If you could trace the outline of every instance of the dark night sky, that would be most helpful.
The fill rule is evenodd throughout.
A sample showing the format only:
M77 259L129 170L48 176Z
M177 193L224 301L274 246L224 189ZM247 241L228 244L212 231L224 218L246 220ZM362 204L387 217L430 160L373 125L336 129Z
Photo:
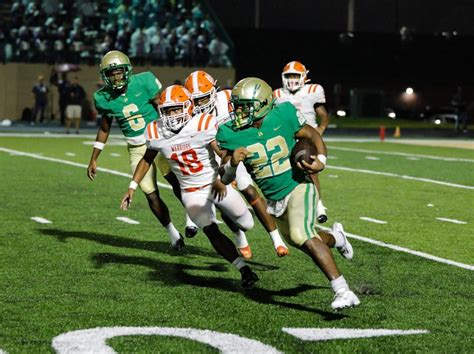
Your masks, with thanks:
M444 31L457 31L461 35L467 35L474 36L474 0L355 0L355 30L363 32L376 32L395 33L403 26L409 27L418 34L429 34ZM250 28L255 26L256 2L260 3L260 29L299 29L333 31L344 31L347 26L347 0L216 0L209 1L226 28Z

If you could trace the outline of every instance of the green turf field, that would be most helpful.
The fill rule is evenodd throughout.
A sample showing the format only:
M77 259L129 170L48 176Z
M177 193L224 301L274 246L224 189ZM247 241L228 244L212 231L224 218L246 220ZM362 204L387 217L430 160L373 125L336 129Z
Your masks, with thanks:
M353 261L346 261L335 252L336 261L361 301L361 306L336 313L331 310L332 291L329 284L306 256L292 247L290 256L278 259L266 233L259 223L247 234L254 254L250 264L261 279L255 288L243 291L240 286L240 274L216 254L201 231L196 238L186 240L186 248L179 253L170 250L167 236L149 211L145 198L138 192L130 211L119 210L120 200L129 183L128 155L122 139L112 138L99 160L99 166L111 171L99 171L95 182L90 182L85 175L94 137L50 138L1 136L0 140L1 214L0 260L0 353L103 352L108 349L119 353L270 352L300 353L333 352L353 353L392 352L465 353L474 351L473 327L474 323L474 150L403 145L386 142L328 142L329 165L321 176L325 204L328 208L329 222L340 221L351 235L355 253ZM363 338L318 340L312 336L327 328L365 331L358 332ZM162 188L161 193L171 210L175 225L184 230L183 209L169 189ZM368 330L421 330L416 334L367 337L376 333ZM140 224L127 224L115 218L122 216L135 220ZM30 217L41 217L53 222L45 225L34 221ZM294 336L296 329L306 332L306 339Z

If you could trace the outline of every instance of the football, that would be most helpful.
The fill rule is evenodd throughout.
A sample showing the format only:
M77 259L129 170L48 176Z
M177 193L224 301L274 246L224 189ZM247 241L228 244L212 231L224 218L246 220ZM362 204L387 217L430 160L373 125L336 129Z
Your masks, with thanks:
M296 143L292 150L291 159L294 164L303 160L307 162L307 163L311 163L312 161L310 157L312 155L317 156L317 152L316 148L310 139L302 138Z

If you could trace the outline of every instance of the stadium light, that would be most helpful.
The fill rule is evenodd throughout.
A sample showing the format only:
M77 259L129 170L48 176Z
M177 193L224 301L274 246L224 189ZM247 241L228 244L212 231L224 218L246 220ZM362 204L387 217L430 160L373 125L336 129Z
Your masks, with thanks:
M441 120L439 119L437 119L433 122L437 125L440 125L441 124Z
M346 111L342 110L337 110L336 115L337 113L337 116L341 117L345 117L346 115Z
M407 95L411 95L414 94L414 89L410 87L406 88L405 92Z
M396 117L396 113L394 112L389 112L388 115L389 118L395 119Z

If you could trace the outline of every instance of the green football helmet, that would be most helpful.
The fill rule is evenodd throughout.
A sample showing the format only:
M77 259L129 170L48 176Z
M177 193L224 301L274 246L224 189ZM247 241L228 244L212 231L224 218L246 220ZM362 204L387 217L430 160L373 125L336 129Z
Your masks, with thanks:
M100 64L100 73L103 80L107 88L114 90L120 90L124 88L129 82L131 77L132 71L132 66L128 56L121 52L116 50L114 50L106 53L103 57ZM117 69L123 69L123 74L122 78L112 80L110 75L110 71Z
M274 101L272 89L264 80L254 77L250 77L241 80L232 88L231 99L230 99L233 109L231 116L234 128L239 129L250 126L255 122L265 117L266 114L272 109Z

